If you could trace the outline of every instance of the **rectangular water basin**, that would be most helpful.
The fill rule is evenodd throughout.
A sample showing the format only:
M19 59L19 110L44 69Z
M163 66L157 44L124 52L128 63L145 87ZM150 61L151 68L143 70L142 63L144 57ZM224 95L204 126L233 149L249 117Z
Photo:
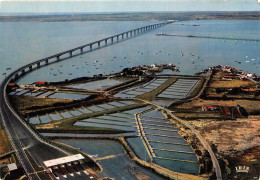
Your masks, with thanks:
M127 131L136 131L136 128L132 127L119 126L113 125L96 124L92 123L80 122L76 122L74 125L74 126L78 126L91 127L97 127L102 128L115 129Z
M120 101L120 103L128 105L138 104L136 102L132 101Z
M119 102L114 101L114 102L107 103L110 105L113 105L117 107L122 107L126 105Z
M106 110L105 109L95 106L90 106L86 108L95 112L102 111Z
M162 142L163 143L154 142L150 142L150 144L152 147L153 148L165 149L172 150L180 151L189 152L193 153L194 151L192 149L187 143L182 145L172 144L166 144Z
M100 107L106 109L113 109L117 108L108 104L99 104L101 105L97 105Z
M186 97L187 96L176 96L170 95L160 94L156 96L160 98L165 98L178 99L182 99Z
M54 93L54 94L49 96L48 98L64 99L73 99L77 100L82 99L89 97L89 95L78 94L66 93Z
M135 119L130 119L122 117L110 116L105 116L107 115L103 116L98 116L99 119L112 120L116 120L126 122L135 122Z
M144 93L149 92L152 90L150 89L143 88L139 88L134 91L139 92L140 92Z
M159 129L174 130L179 130L179 129L175 124L175 126L171 124L164 124L160 123L162 124L151 123L147 123L147 121L142 121L143 127L144 128L154 128Z
M51 93L53 92L50 91L48 91L38 96L37 97L41 98L46 96Z
M143 94L143 92L137 91L129 91L124 94L131 95L135 95L135 96Z
M71 114L65 111L60 111L62 112L58 112L65 118L69 118L73 117Z
M32 117L29 119L29 123L34 124L40 124L40 122L38 118L39 117Z
M155 156L169 158L174 159L185 160L197 162L197 158L195 154L182 153L176 152L163 151L159 150L154 150L154 153L157 155Z
M141 116L145 116L154 117L161 118L165 119L165 116L161 113L163 112L159 111L151 110L153 111L149 111L141 114L143 115Z
M198 175L199 173L199 164L184 162L177 161L167 160L156 158L154 160L156 164L160 165L161 166L171 170L175 172L177 172L189 174Z
M75 116L79 116L83 114L83 113L80 112L76 110L69 110L71 114L73 114Z
M109 115L114 116L121 117L134 119L135 118L134 115L130 114L120 113L114 113Z
M179 135L180 136L177 136L181 138L166 137L160 136L150 135L146 135L147 139L153 141L160 141L164 142L168 143L166 142L173 143L181 143L183 144L187 142Z
M40 118L40 119L42 123L47 123L51 122L51 121L48 115L43 115L38 117Z
M23 90L19 92L14 95L20 96L18 95L22 95L30 91L28 90Z
M37 91L39 92L29 92L23 95L26 96L30 96L34 97L42 93L42 91Z
M136 155L141 159L146 161L150 161L150 158L144 145L143 142L140 137L136 138L127 138L126 140L129 145Z
M104 124L120 125L124 126L131 127L135 126L136 124L131 123L127 122L116 121L112 120L107 120L99 118L91 118L82 120L84 122L90 122Z
M151 109L151 107L147 106L144 107L135 109L134 109L126 111L123 112L125 113L132 114L136 114L140 112L145 111L149 109Z
M62 119L62 117L56 113L49 113L49 115L53 121L57 121Z
M160 129L158 127L154 129L152 129L144 128L144 132L150 134L167 135L165 136L179 136L178 132L168 131L158 130L156 129ZM163 127L162 129L164 129Z
M84 113L93 113L91 111L86 109L87 108L81 107L79 108L78 109L78 110Z
M113 95L118 98L134 98L135 96L136 95L132 95L123 93L120 93Z
M141 115L141 120L145 120L161 123L168 123L169 121L169 120L159 117L153 117L149 116Z
M130 80L124 79L112 79L114 78L108 79L109 78L101 80L100 80L84 83L79 83L66 86L67 87L80 89L93 90L103 90L116 85L129 81Z

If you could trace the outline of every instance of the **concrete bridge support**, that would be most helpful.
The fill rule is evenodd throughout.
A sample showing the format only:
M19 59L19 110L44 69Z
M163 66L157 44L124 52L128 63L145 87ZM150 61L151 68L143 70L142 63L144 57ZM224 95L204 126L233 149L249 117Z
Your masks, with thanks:
M18 72L22 74L26 73L26 69L29 68L29 71L32 71L34 65L36 65L36 68L40 68L41 66L41 62L46 64L47 65L49 64L49 60L57 58L57 61L59 61L61 56L65 54L68 54L70 58L71 57L73 56L73 52L76 51L80 50L80 53L83 54L83 49L89 46L90 51L92 51L93 47L93 45L97 44L99 49L102 45L100 44L104 41L105 46L109 45L108 44L108 41L111 41L111 44L114 43L114 38L116 38L117 42L126 38L133 37L140 34L145 32L149 30L155 29L159 27L161 27L170 23L159 23L161 24L156 24L143 27L131 30L123 33L108 37L104 39L94 42L90 43L92 44L87 44L83 46L78 47L52 56L44 58L44 59L37 61L32 64L28 65L24 70L20 70L20 72ZM19 74L17 73L14 78L18 78L19 76Z
M16 74L15 75L15 79L18 79L19 75L18 73Z

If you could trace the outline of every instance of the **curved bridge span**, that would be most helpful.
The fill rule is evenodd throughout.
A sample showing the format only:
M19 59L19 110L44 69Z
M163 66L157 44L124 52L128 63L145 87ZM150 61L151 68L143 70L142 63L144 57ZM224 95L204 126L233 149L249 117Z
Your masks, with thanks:
M125 32L112 36L84 45L47 57L36 61L26 65L16 70L6 77L2 82L0 86L0 119L2 119L3 123L9 139L16 154L27 175L28 179L40 179L36 170L34 166L36 164L46 169L47 168L43 162L47 160L63 157L70 154L61 149L53 145L48 142L43 138L35 131L17 114L9 101L6 90L8 83L13 81L17 79L26 73L30 72L34 68L39 68L44 65L48 65L50 63L54 63L59 61L65 56L70 57L97 49L113 44L115 42L119 42L123 40L129 39L173 22L165 22L146 26ZM87 175L83 174L81 178L77 177L79 179L92 179ZM54 179L55 177L49 173L50 179Z
M146 26L135 29L128 31L115 35L99 40L80 46L60 53L41 59L26 65L18 69L13 73L12 74L11 73L12 77L8 79L13 80L15 80L26 73L32 71L33 68L39 68L43 65L47 65L51 63L59 61L63 58L70 58L76 55L82 54L85 52L89 52L95 49L99 49L99 48L114 44L123 40L129 39L142 34L149 31L153 30L171 23L173 22L166 22L164 23L160 23Z

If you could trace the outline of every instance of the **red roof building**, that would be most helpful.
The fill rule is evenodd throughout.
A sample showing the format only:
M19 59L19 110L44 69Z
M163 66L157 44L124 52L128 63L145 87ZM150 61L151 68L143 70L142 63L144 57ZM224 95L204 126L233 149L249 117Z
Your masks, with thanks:
M8 83L8 86L13 87L17 86L16 85L15 83Z
M38 86L43 86L47 84L47 82L45 81L39 81L35 82L35 85Z
M219 109L215 106L202 106L202 111L213 111L217 109Z

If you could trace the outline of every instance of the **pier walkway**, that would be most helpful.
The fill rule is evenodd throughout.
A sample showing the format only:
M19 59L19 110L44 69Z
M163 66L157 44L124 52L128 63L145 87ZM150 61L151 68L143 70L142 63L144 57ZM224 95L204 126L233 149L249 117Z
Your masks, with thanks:
M158 36L171 36L178 37L193 38L201 38L212 39L227 40L242 41L247 41L260 42L260 39L248 39L236 38L220 37L203 36L188 35L176 34L166 34L163 33L159 34L155 34Z

